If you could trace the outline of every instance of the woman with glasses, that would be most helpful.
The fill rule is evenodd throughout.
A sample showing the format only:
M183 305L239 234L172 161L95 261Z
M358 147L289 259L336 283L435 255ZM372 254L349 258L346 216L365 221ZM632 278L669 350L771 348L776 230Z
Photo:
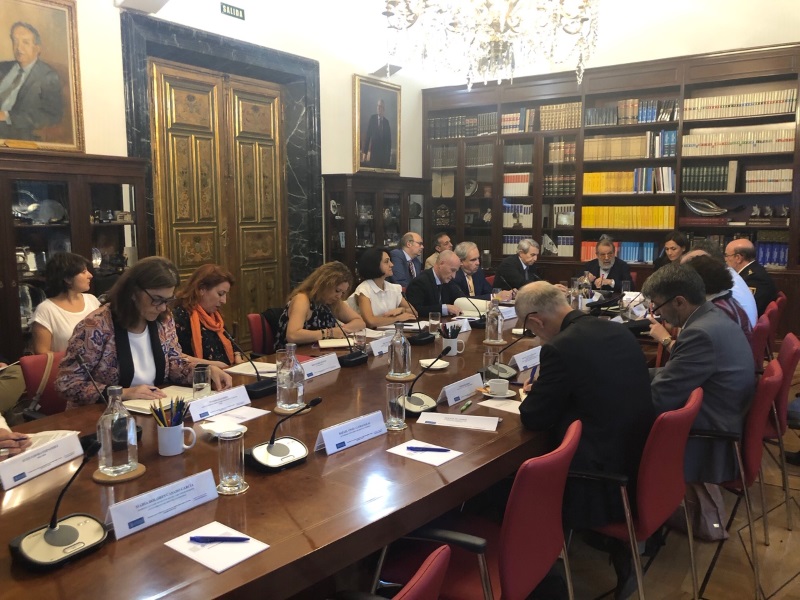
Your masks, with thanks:
M345 300L353 283L353 277L349 269L341 262L333 261L317 268L290 294L287 305L279 320L275 343L275 349L283 349L287 343L307 344L330 338L344 338L345 332L352 333L364 328L365 324L361 317L351 308Z
M77 325L68 345L55 384L56 390L67 399L67 409L96 402L99 398L94 382L104 396L107 386L118 385L123 387L123 399L159 399L166 396L158 387L167 383L191 385L192 366L181 354L174 323L169 311L179 279L178 271L172 262L162 257L150 257L141 260L122 274L109 292L103 305ZM231 377L212 365L211 370L213 388L224 389L231 386Z

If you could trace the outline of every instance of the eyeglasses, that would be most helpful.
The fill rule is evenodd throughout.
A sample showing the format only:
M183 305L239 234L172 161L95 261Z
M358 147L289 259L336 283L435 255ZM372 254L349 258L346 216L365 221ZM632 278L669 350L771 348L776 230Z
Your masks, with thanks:
M523 337L536 337L535 333L527 328L527 322L530 316L538 314L538 311L532 311L527 313L523 319L522 323L523 331Z
M174 296L169 298L155 297L150 294L146 289L142 288L142 290L150 299L153 307L170 306L176 299Z
M674 295L658 305L654 307L652 305L652 301L650 304L650 311L653 315L654 314L664 306L672 301L678 296Z

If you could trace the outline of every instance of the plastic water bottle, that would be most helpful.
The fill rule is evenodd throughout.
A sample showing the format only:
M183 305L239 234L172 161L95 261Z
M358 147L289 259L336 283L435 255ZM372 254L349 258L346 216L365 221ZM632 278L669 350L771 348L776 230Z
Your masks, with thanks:
M122 386L110 386L107 391L108 395L108 406L99 419L97 427L97 437L101 444L99 455L99 470L104 474L110 476L118 476L136 469L138 465L138 451L136 425L135 420L122 403Z
M481 268L485 270L492 268L492 259L490 251L491 250L485 249L481 256Z
M305 373L296 357L296 344L292 343L286 343L286 356L282 364L277 365L277 407L283 410L290 411L296 410L305 406L304 397L304 387Z
M485 340L491 342L503 342L502 333L504 324L504 320L499 305L499 300L497 296L493 296L491 302L491 306L486 315Z
M389 375L395 377L408 377L411 373L411 365L410 346L404 334L404 328L402 323L395 323L395 332L392 338L389 349Z

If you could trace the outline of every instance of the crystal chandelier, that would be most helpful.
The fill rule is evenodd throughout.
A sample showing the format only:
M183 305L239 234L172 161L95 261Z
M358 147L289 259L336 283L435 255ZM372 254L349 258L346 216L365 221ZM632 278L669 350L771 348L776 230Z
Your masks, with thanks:
M475 80L513 80L515 71L524 71L539 62L547 61L554 65L575 59L577 80L580 86L587 61L593 52L597 36L597 0L386 0L385 16L390 30L389 55L391 59L420 60L424 68L460 74L466 77L469 90Z

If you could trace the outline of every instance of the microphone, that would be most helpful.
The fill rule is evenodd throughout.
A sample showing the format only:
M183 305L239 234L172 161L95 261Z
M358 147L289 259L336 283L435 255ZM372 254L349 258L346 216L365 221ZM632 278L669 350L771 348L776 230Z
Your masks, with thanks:
M99 397L103 400L106 405L108 405L108 400L99 387L94 379L83 358L81 354L77 354L75 358L78 363L82 368L90 380L93 386L97 392Z
M342 332L350 350L348 354L342 356L338 356L339 365L343 368L354 367L366 363L368 359L368 355L362 350L354 350L354 349L347 334L337 319L336 324Z
M276 424L269 442L259 444L244 452L250 465L263 472L275 472L299 465L305 461L308 455L308 448L298 439L291 437L283 437L276 439L277 430L284 421L316 406L322 402L322 397L316 397L305 406L280 419Z
M102 445L95 439L86 450L82 462L59 495L49 524L30 531L15 538L8 543L14 558L27 568L36 569L48 569L60 566L100 547L105 542L108 533L104 524L96 518L84 513L76 513L59 520L57 515L62 500L66 492L88 461L96 455Z
M478 320L470 321L470 326L474 329L486 329L486 315L481 313L481 312L468 295L464 296L470 304L474 307L479 316Z
M412 395L413 388L416 383L424 373L430 369L437 361L450 352L451 346L446 346L438 356L426 366L422 368L421 372L417 375L410 385L408 393L402 398L402 402L407 412L417 414L435 408L436 404L436 400L430 396L423 394Z
M602 309L612 307L618 307L620 296L618 295L612 295L611 297L586 303L586 308L590 309L590 314L596 316L600 315Z
M248 354L243 351L241 347L227 330L228 329L222 329L236 350L246 358L253 368L256 376L256 382L244 385L248 395L251 400L259 399L272 394L276 393L277 387L277 379L271 378L267 380L263 380L254 362Z
M507 364L498 362L493 365L489 366L486 370L492 377L510 380L518 374L517 370ZM498 351L498 356L511 347L526 337L536 337L535 334L528 335L527 330L523 330L523 333L520 337L506 345Z
M419 332L413 336L407 338L410 345L426 345L431 343L435 340L435 336L429 332L423 332L420 323L418 312L414 306L408 300L405 294L401 292L401 294L411 308L416 320Z

